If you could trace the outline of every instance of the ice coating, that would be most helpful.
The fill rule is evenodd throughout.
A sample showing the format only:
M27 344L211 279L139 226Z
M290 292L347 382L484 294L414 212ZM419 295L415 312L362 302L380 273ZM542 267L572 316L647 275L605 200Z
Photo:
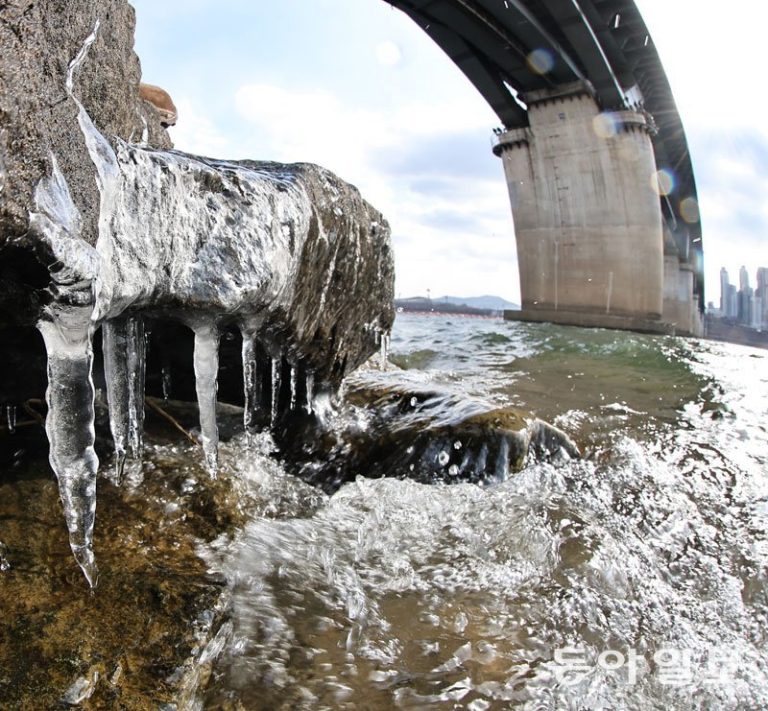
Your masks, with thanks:
M344 374L363 362L373 350L372 337L362 327L373 320L392 323L393 269L388 227L380 214L363 200L356 189L314 165L219 161L114 140L114 146L100 133L76 95L76 75L99 31L98 21L67 70L66 91L78 108L77 119L95 170L100 197L97 239L84 239L81 219L54 154L50 156L51 174L38 183L30 227L53 257L51 299L38 323L48 351L50 409L47 425L52 464L58 478L73 550L92 586L97 581L92 546L97 460L93 448L92 335L103 325L111 424L120 474L128 453L141 456L142 442L145 350L142 317L160 315L187 323L195 332L194 364L204 455L209 472L217 469L216 382L218 358L218 327L232 323L246 325L253 348L250 357L244 342L248 427L256 426L255 412L266 407L272 425L297 398L298 374L283 373L283 364L296 363L313 372L324 389L336 388ZM262 353L278 354L266 373L256 356ZM293 394L281 398L281 385L290 378ZM164 393L168 394L170 377L163 376ZM362 271L373 262L378 271Z
M219 437L216 416L219 333L218 328L213 320L205 320L193 324L194 336L194 366L203 450L207 469L210 475L215 478L218 470L218 447Z

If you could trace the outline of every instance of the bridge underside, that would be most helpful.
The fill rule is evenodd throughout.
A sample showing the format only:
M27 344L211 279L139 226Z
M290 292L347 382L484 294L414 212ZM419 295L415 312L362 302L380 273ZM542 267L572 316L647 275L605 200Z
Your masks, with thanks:
M603 313L615 326L615 318L668 323L678 332L697 333L704 305L702 244L694 178L684 132L663 67L633 0L384 0L409 15L445 51L482 94L503 122L494 151L503 158L515 221L523 306L530 313L563 314ZM656 182L657 170L662 172L661 191Z

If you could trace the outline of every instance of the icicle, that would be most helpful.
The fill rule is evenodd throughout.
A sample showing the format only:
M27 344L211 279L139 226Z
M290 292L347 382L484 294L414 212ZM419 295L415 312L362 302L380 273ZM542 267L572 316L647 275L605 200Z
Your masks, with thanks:
M141 459L143 449L144 403L146 355L146 342L143 319L139 317L128 318L127 330L129 387L128 394L128 412L129 416L128 429L128 442L131 456L136 459Z
M281 362L280 358L272 358L272 383L271 406L271 418L270 423L273 428L277 420L281 380Z
M194 344L194 366L202 442L206 466L212 478L217 477L218 463L218 430L216 418L219 332L216 324L212 321L194 323L193 327L195 335Z
M105 322L102 327L105 375L110 417L110 423L115 449L117 483L121 482L127 451L135 459L140 459L143 447L145 358L145 344L143 322L140 317L114 319Z
M297 368L295 365L291 365L290 378L290 409L295 411L297 402Z
M380 353L380 367L382 371L387 371L388 354L388 350L390 341L390 337L387 333L382 333L380 342L381 346Z
M243 329L242 334L242 352L244 387L244 428L247 433L251 433L256 429L257 415L259 409L261 385L257 366L256 343L253 335Z
M7 556L8 550L6 546L0 541L0 572L4 572L10 569L10 563Z
M109 320L102 325L102 344L104 359L104 367L109 409L110 426L115 450L115 475L116 483L121 482L127 450L129 419L128 375L127 334L124 320Z
M16 420L17 422L16 406L9 403L6 407L6 416L7 428L10 434L14 434L16 430Z
M167 402L170 398L172 386L172 379L170 366L166 364L162 366L161 373L162 383L162 387L163 399Z
M306 406L306 410L308 414L312 414L314 410L313 406L314 392L314 372L308 371L306 375L306 395L307 399Z
M89 325L90 307L67 306L56 310L53 306L48 309L48 320L42 320L37 324L44 340L48 356L48 374L46 431L50 444L50 463L57 477L72 551L92 588L97 584L98 574L92 547L96 502L96 480L98 461L94 448L94 389L92 379L92 360L91 335Z

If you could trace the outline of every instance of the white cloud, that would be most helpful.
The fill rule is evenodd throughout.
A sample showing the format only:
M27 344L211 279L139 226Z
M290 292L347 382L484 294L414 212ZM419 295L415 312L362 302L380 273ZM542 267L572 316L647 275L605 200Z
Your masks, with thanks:
M696 0L638 0L638 5L656 45L686 127L730 128L734 131L745 128L755 128L768 136L768 123L757 118L768 112L768 97L755 85L764 64L763 50L765 45L764 22L768 17L767 8L753 0L729 0L726 8L719 3Z
M310 161L326 166L359 188L366 199L382 211L392 224L397 264L397 290L405 295L423 293L427 287L437 292L461 292L466 295L493 292L512 298L518 298L517 273L510 211L501 164L495 180L483 180L461 174L460 166L451 165L451 139L478 131L482 151L488 126L484 107L419 104L402 105L390 112L372 111L346 105L333 93L321 90L293 91L267 84L248 84L237 89L235 107L250 129L239 131L240 136L256 130L261 153L282 161ZM407 160L382 169L382 155L408 154L429 140L446 148L426 170L451 186L446 195L432 195L414 188L415 178L423 178L422 167L409 166ZM441 227L432 224L437 214L441 217ZM248 143L239 145L241 152L250 150ZM488 144L488 161L495 161Z
M180 150L198 155L218 158L230 156L233 152L233 147L229 137L215 125L205 112L190 99L182 96L175 100L179 117L176 126L169 129L169 133L176 148Z

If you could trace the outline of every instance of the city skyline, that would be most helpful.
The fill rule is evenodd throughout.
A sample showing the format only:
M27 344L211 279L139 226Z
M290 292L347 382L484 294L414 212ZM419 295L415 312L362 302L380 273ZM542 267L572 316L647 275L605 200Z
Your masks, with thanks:
M738 289L731 281L730 273L726 267L720 267L720 297L719 308L715 308L710 300L710 311L717 317L757 330L768 329L768 267L758 267L754 269L755 283L753 288L750 276L750 272L746 265L740 265L738 272Z

